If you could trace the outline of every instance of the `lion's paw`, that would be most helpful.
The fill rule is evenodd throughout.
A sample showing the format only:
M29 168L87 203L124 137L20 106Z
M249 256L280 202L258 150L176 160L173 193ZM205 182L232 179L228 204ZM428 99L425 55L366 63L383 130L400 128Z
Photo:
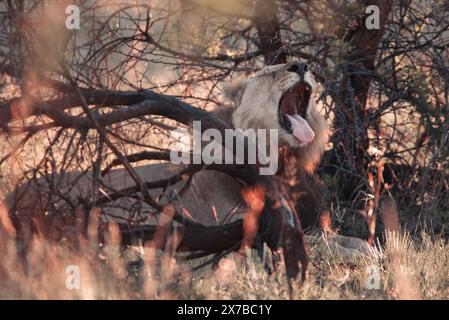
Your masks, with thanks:
M357 264L371 255L373 251L366 241L358 238L344 236L329 232L324 232L319 238L315 237L314 241L318 246L315 248L320 251L320 254L324 254L330 256L335 262L339 262L347 264Z

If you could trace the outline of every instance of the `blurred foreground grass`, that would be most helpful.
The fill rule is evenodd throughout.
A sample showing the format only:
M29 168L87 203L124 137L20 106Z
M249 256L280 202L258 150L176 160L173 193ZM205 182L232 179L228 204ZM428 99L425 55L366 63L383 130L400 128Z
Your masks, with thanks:
M14 240L6 235L5 230L0 230L0 299L291 299L449 299L449 244L442 239L435 239L424 233L415 238L405 234L386 234L384 242L376 247L370 255L349 263L336 256L330 255L321 237L317 235L308 237L311 259L307 280L302 286L299 281L294 281L292 294L290 295L282 266L271 275L265 271L263 262L252 252L248 252L248 259L236 254L225 257L215 266L192 272L191 267L203 261L183 262L177 261L168 254L157 252L149 246L129 248L123 253L117 245L117 232L100 251L94 240L80 239L76 251L67 243L52 244L42 239L35 238L28 255L28 264L24 267L18 254ZM70 290L72 283L68 266L75 266L79 271L79 289Z

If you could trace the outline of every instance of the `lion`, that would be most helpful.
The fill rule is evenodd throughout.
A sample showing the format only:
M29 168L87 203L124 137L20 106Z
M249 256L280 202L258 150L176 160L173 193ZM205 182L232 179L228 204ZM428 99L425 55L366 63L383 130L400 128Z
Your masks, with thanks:
M275 129L278 133L279 159L281 164L275 176L283 181L285 191L293 198L303 229L331 232L329 216L322 203L323 187L314 173L324 151L329 137L329 133L326 119L318 110L313 98L315 82L306 62L295 61L289 63L265 67L254 75L231 86L228 92L230 103L213 111L214 114L234 128L243 129ZM113 190L121 190L134 186L134 181L125 169L113 169L100 178L101 183L94 183L93 172L83 173L77 171L63 172L55 176L45 176L22 185L6 197L2 207L8 211L15 228L30 233L36 231L57 234L56 227L48 222L53 217L61 218L61 212L70 217L74 209L84 205L94 193L106 196ZM172 203L190 218L205 225L217 225L238 219L245 211L245 203L242 199L241 186L237 181L224 173L213 171L200 171L187 181L183 180L166 189L150 190L152 197L159 197L163 191L170 196L160 198L161 204ZM130 197L122 197L103 206L101 210L105 219L119 220L131 217L145 217L144 223L153 224L157 222L156 214L151 215L153 209L138 199ZM157 181L179 172L179 167L171 163L160 163L133 167L135 171L142 181ZM37 221L48 221L43 224Z

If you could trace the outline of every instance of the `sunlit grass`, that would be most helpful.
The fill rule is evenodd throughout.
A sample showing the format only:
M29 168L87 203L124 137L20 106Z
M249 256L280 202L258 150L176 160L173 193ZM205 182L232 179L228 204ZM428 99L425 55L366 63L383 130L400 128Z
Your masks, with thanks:
M245 258L240 254L232 254L223 259L216 265L192 272L190 267L199 263L178 261L167 253L157 252L149 246L129 248L122 252L117 245L117 235L110 237L108 244L99 249L92 237L88 239L80 237L77 242L77 249L65 242L54 244L39 238L34 239L27 255L27 265L23 265L16 248L15 241L2 230L0 245L0 299L282 299L449 299L449 244L441 238L433 239L425 232L415 239L406 234L386 234L385 243L376 247L371 254L355 262L348 263L326 251L320 236L308 237L311 260L307 281L302 285L299 280L294 281L290 292L282 263L274 273L269 274L265 267L270 260L270 253L266 250L262 262L254 252L249 252ZM68 276L66 267L71 265L78 266L80 273L80 287L72 290L67 287ZM377 278L370 282L372 275ZM128 263L134 262L134 268Z

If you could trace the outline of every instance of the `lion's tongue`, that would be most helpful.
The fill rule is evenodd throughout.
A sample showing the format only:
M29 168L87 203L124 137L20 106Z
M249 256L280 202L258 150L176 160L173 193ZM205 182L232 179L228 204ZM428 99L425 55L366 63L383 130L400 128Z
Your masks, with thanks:
M305 119L304 119L300 116L296 114L292 116L291 116L287 114L292 125L293 134L297 140L298 139L301 143L307 143L311 142L314 138L315 135L313 131Z

